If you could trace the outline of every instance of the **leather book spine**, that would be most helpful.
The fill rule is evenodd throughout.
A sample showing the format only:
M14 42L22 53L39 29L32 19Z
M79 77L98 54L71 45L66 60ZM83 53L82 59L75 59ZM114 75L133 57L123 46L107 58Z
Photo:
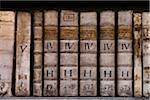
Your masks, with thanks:
M0 11L0 96L12 96L12 90L11 92L12 86L12 77L13 65L13 61L14 45L14 41L15 35L14 37L15 31L15 12L11 11Z
M33 27L34 43L34 61L33 74L34 72L33 77L33 96L42 96L42 66L43 68L42 63L42 50L43 44L42 46L43 31L42 26L43 24L42 21L43 23L42 19L43 21L42 14L43 16L42 12L38 11L35 11L33 14Z
M70 10L62 10L60 15L60 96L78 96L78 13L74 11Z
M17 15L17 24L16 41L16 83L15 92L16 96L29 96L30 94L30 53L31 37L31 14L28 12L18 12Z
M133 37L132 36L132 11L119 11L118 14L118 52L117 57L118 55L117 69L118 73L117 77L118 79L117 84L118 82L117 87L118 91L117 91L118 96L132 96L133 94L133 89L132 84L133 80L132 76L133 72L132 74L133 66L133 61L132 57L133 59L132 41Z
M58 96L58 86L57 88L58 83L57 79L59 78L57 77L58 71L58 12L54 10L46 10L48 11L44 11L44 86L43 93L44 91L44 96Z
M96 96L97 94L97 13L95 12L81 12L80 17L80 96Z
M112 11L104 11L100 13L100 95L103 96L115 96L115 13Z
M150 12L143 12L142 15L142 37L143 35L142 40L143 44L142 42L143 56L143 96L150 97Z

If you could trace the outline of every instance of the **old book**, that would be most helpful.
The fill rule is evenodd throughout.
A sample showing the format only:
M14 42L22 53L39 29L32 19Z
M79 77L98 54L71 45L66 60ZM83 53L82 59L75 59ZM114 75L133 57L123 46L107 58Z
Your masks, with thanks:
M142 36L143 42L142 46L143 52L143 96L145 96L150 97L150 12L143 12L142 15L142 34L143 38Z
M0 11L0 96L12 96L12 90L11 92L12 84L12 78L13 62L13 57L14 45L14 41L15 25L15 12L11 11Z
M97 94L97 36L97 13L95 12L81 12L80 17L80 96L96 96Z
M28 12L18 12L17 15L17 24L16 41L16 77L15 92L16 96L29 96L30 94L30 52L31 36L31 14Z
M33 27L34 43L34 61L33 74L34 72L33 77L33 96L42 96L42 48L43 44L42 46L43 31L42 26L43 25L42 21L43 23L42 18L43 20L42 15L43 13L39 11L35 11L33 14Z
M57 80L58 76L57 78L58 70L58 12L53 10L46 10L48 11L44 11L44 81L43 79L44 83L44 87L43 92L44 92L44 96L58 96L58 89L57 84L58 84Z
M133 29L134 33L134 96L142 96L142 69L141 56L141 52L142 46L141 48L142 44L141 46L142 40L141 42L142 38L141 38L142 36L141 31L142 33L141 20L142 20L141 17L141 13L134 13L133 16L134 25Z
M132 50L133 52L132 47L132 11L119 11L118 14L118 50L117 57L118 55L117 70L117 74L118 72L117 79L118 81L116 82L118 83L117 86L118 91L117 92L118 96L132 96L133 92L132 87L133 89L132 84L132 74L133 66L132 61L133 63L132 54L133 56Z
M60 96L77 96L78 94L78 13L74 11L68 10L63 10L61 11L60 22Z
M115 29L114 31L115 27L115 13L112 11L104 11L100 13L100 95L103 96L115 96Z

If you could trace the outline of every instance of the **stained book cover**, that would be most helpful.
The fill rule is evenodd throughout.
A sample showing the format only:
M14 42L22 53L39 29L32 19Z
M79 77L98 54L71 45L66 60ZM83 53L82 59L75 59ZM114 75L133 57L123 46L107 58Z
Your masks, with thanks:
M115 29L114 31L115 27L115 13L112 11L104 11L100 13L100 95L103 96L115 96Z
M30 94L30 52L31 36L31 14L28 12L18 12L17 15L17 24L16 41L16 77L15 92L16 96L29 96Z
M11 92L12 86L12 79L13 63L13 59L14 45L14 41L15 25L15 12L11 11L0 11L0 96L12 96L12 90Z
M142 52L143 56L143 96L145 96L150 97L150 12L143 12L142 15L142 43L143 41L142 45L143 53Z
M142 46L141 48L142 44L140 43L142 43L141 39L142 40L141 36L142 38L142 26L141 28L142 24L141 26L142 22L141 24L142 21L141 16L142 18L141 13L134 13L133 16L134 25L133 29L134 33L133 31L134 37L134 96L142 96L142 65L141 56L141 52Z
M60 15L60 96L78 96L78 13L74 11L68 10L62 10Z
M133 95L132 84L133 81L132 76L133 65L132 62L133 64L132 57L133 53L132 46L132 38L133 40L132 33L132 11L119 11L118 14L118 50L117 57L118 55L117 59L118 57L117 64L117 72L118 70L117 75L118 73L117 78L117 87L118 91L117 92L118 96L131 96Z
M57 78L58 70L58 12L53 10L48 10L46 11L45 9L44 14L44 81L43 79L44 83L44 88L43 90L44 96L58 96L58 88L57 86L58 84L57 80L58 76Z
M43 13L39 11L35 11L33 14L33 28L34 44L34 60L33 75L33 95L36 96L42 96L42 66L43 68L42 63L42 50L43 44L42 46L43 33L42 24L43 26L42 19L43 21L42 15L43 17Z
M80 96L96 96L97 94L97 13L95 12L81 12L80 17Z

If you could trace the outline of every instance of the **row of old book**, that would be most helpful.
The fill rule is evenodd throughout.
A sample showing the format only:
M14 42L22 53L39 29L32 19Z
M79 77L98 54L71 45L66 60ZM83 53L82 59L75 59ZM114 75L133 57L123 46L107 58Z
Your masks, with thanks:
M146 12L136 13L130 10L116 12L108 10L97 13L97 12L79 12L71 10L61 10L60 12L53 10L47 10L43 11L36 11L32 12L24 11L0 11L0 96L32 96L56 96L150 96L150 13Z

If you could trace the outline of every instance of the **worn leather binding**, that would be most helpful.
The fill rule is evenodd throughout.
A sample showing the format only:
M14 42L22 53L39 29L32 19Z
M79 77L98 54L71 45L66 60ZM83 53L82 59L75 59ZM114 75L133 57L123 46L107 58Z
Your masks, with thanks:
M78 13L74 11L68 10L63 10L61 11L60 22L60 96L78 96Z
M142 30L141 23L142 21L141 16L142 18L141 13L134 13L133 16L134 25L133 29L134 33L134 96L142 96L142 66L141 57L142 41L140 40L142 40L141 36L142 38Z
M12 79L13 63L13 59L14 43L14 37L15 21L15 12L11 11L0 11L0 96L12 96L12 90L11 92L12 84Z
M97 94L97 36L96 38L97 34L97 13L95 12L81 12L80 17L80 96L96 96Z
M143 35L142 39L144 40L142 40L143 44L142 42L143 56L143 96L150 97L150 12L143 12L142 15L142 37Z
M42 96L42 49L43 45L42 47L43 32L42 25L43 25L42 21L43 23L42 19L43 20L42 16L43 16L42 12L38 11L35 11L33 14L34 18L33 16L33 26L34 42L34 61L33 74L34 72L33 77L33 96Z
M114 28L115 24L115 13L112 11L104 11L100 13L100 95L103 96L115 96L115 29L114 31L115 27Z
M58 76L57 78L58 70L58 59L57 61L58 53L58 40L57 42L58 36L58 12L54 10L46 10L48 11L44 11L44 81L43 79L44 83L44 87L43 92L44 92L44 96L58 96L58 89L57 84L58 84L57 80Z
M29 96L30 94L30 52L31 36L31 14L28 12L18 12L17 15L17 24L16 41L16 83L15 92L16 96Z
M117 70L118 71L117 80L118 96L131 96L133 95L132 82L133 82L132 75L133 66L132 62L133 64L132 57L133 53L131 52L133 52L132 47L132 38L133 40L132 33L132 11L119 11L118 14L118 52L117 57L118 55Z

